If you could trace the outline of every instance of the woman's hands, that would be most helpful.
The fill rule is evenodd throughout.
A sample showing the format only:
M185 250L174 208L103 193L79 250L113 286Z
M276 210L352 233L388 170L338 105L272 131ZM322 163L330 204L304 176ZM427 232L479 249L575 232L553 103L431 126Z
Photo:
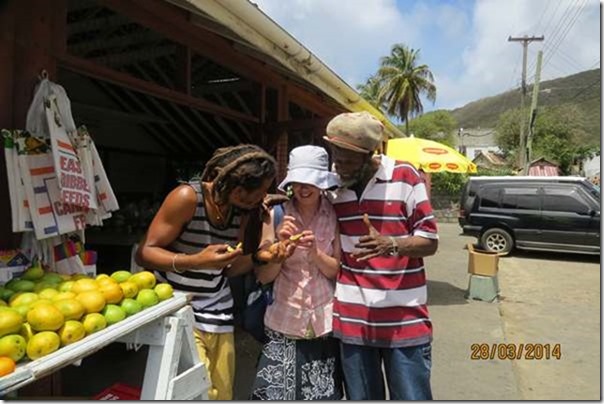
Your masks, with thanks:
M314 233L310 230L305 230L300 233L300 228L295 224L296 220L293 216L285 215L282 222L277 229L277 241L266 248L261 248L257 253L257 259L271 263L281 263L292 255L296 248L308 250L310 258L315 258L318 253Z

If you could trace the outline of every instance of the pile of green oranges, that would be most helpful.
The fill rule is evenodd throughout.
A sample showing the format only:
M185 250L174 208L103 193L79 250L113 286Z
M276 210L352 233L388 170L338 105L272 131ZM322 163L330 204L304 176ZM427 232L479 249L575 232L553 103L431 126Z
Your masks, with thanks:
M25 271L20 277L11 280L0 287L0 377L15 370L15 364L22 360L35 360L86 337L173 296L173 290L170 284L162 283L156 284L156 278L150 271L144 271L133 274L128 271L121 270L109 274L101 274L93 278L83 274L67 275L43 271L41 266L34 266Z

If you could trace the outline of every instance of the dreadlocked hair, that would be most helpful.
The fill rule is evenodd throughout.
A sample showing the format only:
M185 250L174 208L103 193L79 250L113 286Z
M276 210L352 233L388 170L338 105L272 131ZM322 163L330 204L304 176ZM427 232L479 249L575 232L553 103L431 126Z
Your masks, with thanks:
M258 189L266 179L273 178L276 174L276 160L261 148L255 145L249 144L237 145L239 146L226 147L217 149L206 165L201 177L201 181L208 182L213 182L213 196L217 203L225 203L231 191L239 185L248 191Z

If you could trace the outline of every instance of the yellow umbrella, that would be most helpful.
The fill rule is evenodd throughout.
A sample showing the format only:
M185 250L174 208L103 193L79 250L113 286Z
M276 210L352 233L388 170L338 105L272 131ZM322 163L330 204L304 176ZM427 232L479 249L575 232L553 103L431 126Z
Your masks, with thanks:
M387 143L386 155L397 160L407 161L425 172L441 172L445 171L457 173L477 173L476 165L460 153L448 146L428 139L416 138L412 136L407 138L398 138L389 140Z

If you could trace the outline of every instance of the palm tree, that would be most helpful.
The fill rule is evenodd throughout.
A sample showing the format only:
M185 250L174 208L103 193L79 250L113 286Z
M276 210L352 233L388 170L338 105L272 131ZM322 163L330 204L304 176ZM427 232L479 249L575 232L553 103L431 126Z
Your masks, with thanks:
M428 66L424 64L418 66L419 50L412 49L402 44L396 44L392 47L391 56L381 57L381 66L377 74L381 88L378 99L380 105L386 105L389 115L396 115L404 122L407 135L409 135L409 118L423 113L423 106L420 97L424 93L429 101L435 102L436 96L436 88L433 75Z
M370 76L364 84L358 84L356 87L362 97L375 107L380 110L384 105L380 103L379 97L381 88L379 78L375 76Z

